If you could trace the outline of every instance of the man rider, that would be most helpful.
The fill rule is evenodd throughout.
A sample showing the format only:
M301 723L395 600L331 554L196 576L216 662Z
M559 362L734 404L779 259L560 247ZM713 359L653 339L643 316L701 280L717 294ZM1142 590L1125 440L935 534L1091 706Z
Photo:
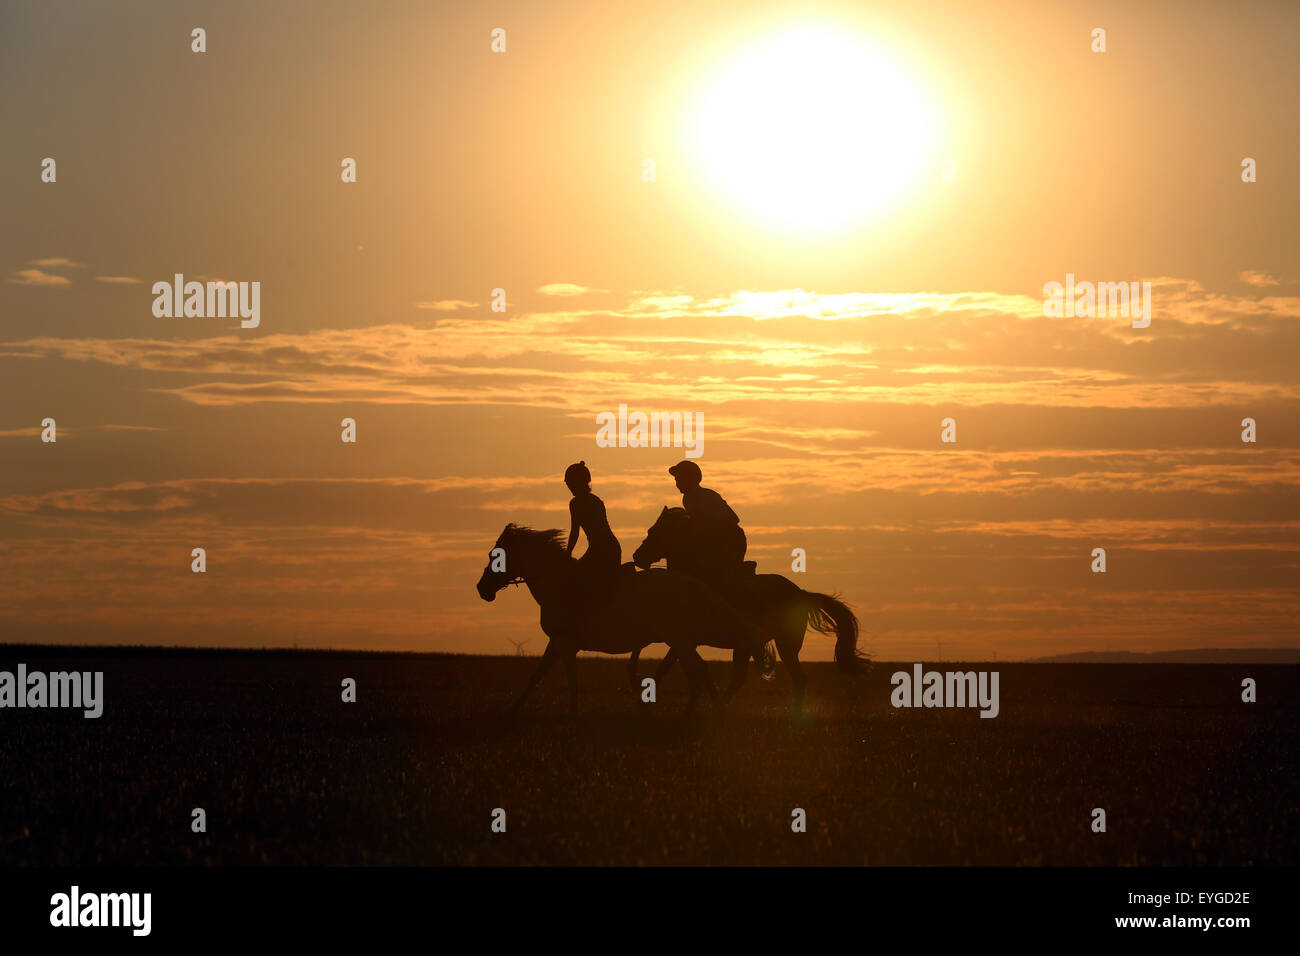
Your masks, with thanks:
M694 461L686 459L671 467L668 471L675 479L678 490L682 492L682 504L691 520L694 538L702 556L708 558L708 571L734 572L742 570L747 543L737 515L717 492L701 486L702 472Z

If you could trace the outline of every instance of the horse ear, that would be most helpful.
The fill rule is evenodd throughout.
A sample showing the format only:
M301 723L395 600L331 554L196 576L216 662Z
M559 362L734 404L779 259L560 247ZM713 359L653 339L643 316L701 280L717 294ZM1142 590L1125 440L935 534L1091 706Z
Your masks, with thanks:
M668 512L668 508L667 506L663 506L660 517L664 516Z

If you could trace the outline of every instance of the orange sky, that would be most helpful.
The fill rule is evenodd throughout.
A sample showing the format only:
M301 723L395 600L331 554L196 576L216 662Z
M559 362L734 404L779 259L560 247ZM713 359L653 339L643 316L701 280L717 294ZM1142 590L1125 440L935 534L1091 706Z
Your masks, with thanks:
M1300 536L1300 283L1296 215L1300 12L1291 4L910 4L904 6L695 2L647 7L597 3L10 5L0 16L0 113L7 136L0 163L0 526L0 632L9 640L392 648L500 653L527 636L541 650L535 607L522 591L485 606L472 590L494 539L508 520L552 528L568 521L563 467L585 458L628 557L663 504L675 503L671 449L597 448L595 415L619 408L704 413L704 479L738 510L761 570L788 571L792 547L807 549L806 588L839 592L862 616L865 649L881 657L1029 657L1077 650L1294 645ZM887 51L939 108L934 169L898 205L842 235L811 239L756 227L700 179L684 121L719 62L810 17ZM154 317L152 284L175 275L261 282L261 321ZM1042 286L1070 274L1092 281L1152 283L1152 325L1135 330L1126 318L1045 317ZM208 573L190 573L190 548L208 549ZM339 442L342 417L357 419L358 444ZM1108 573L1089 572L1092 548L1108 549ZM339 182L342 157L357 158L358 182ZM190 52L192 27L207 29L207 53ZM938 441L945 417L958 421L957 444ZM1239 440L1245 416L1259 422L1256 445ZM57 183L39 181L44 156L57 159ZM507 53L490 52L492 28L507 29ZM58 443L40 442L43 418L57 419ZM819 131L775 124L772 141ZM1107 53L1090 51L1090 30L1107 29ZM829 641L810 635L810 658L829 658ZM1241 182L1241 158L1257 160L1258 182ZM491 312L492 289L506 289L507 312ZM955 160L956 181L941 181L941 159Z

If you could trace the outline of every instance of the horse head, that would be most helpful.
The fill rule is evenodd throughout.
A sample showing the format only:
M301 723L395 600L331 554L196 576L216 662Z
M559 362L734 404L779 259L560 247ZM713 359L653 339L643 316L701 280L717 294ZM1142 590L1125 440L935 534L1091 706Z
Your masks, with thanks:
M561 533L558 529L538 530L510 523L506 525L490 553L488 562L476 586L479 595L484 601L492 602L499 591L508 585L526 582L531 577L542 575L551 567L568 566L571 562L559 540Z
M516 578L507 569L507 554L506 547L518 526L509 523L502 531L489 555L489 559L476 586L479 595L484 601L492 602L499 591Z
M683 553L688 544L689 519L684 509L664 507L653 526L648 529L645 539L633 554L633 562L643 570L650 567L656 561L662 559L671 559Z

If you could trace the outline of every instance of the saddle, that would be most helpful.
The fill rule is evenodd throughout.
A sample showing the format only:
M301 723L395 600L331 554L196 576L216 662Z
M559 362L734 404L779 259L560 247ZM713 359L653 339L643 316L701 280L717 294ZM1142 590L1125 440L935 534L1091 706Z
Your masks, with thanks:
M757 561L745 561L741 564L728 566L723 569L714 569L712 573L700 575L701 579L706 581L730 599L735 600L741 599L755 581Z
M633 562L625 562L614 568L586 569L577 582L583 600L589 608L599 608L610 604L623 585L638 570Z

